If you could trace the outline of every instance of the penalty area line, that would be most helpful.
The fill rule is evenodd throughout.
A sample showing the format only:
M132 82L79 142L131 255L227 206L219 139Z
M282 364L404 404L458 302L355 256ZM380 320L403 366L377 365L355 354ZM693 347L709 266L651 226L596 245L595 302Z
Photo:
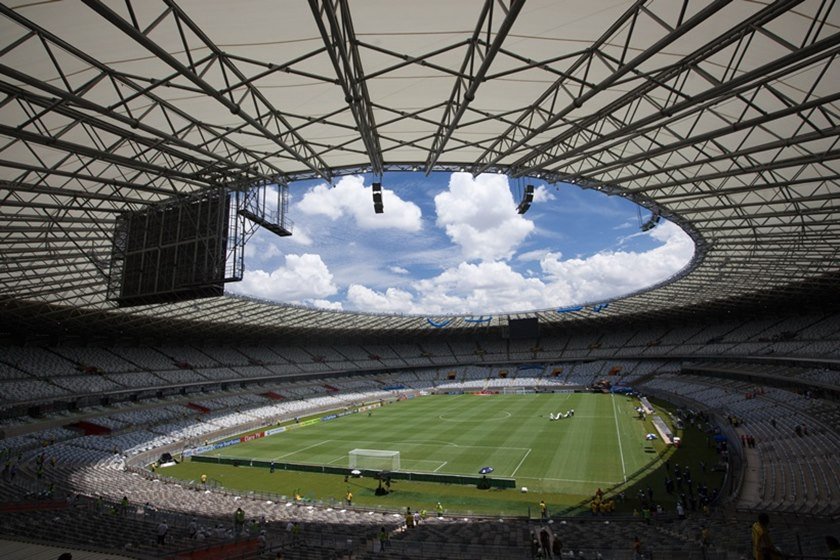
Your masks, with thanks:
M510 476L511 478L515 477L516 473L522 465L527 457L531 453L532 449L530 448L529 447L521 460Z
M447 461L444 461L442 464L432 471L432 472L436 473L448 463Z
M317 443L297 450L290 452L280 456L275 459L281 459L307 450L324 444L329 442L333 440L324 440Z

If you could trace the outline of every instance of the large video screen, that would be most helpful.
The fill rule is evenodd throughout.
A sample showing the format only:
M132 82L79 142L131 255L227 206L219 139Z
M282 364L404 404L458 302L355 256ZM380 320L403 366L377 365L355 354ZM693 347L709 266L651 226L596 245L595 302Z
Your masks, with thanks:
M538 318L527 318L523 319L510 319L508 323L510 339L537 339L539 336L539 322Z
M111 267L110 296L121 306L168 302L223 295L229 211L228 197L223 195L211 195L193 200L121 214L117 220Z

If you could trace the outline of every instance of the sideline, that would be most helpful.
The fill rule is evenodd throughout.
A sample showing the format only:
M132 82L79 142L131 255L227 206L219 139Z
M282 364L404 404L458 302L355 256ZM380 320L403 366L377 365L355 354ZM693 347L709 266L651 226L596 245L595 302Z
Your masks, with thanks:
M615 396L614 392L611 396L611 399L613 407L617 438L619 446L621 460L622 466L622 470L624 482L627 482L626 469L621 439L619 431L619 426L617 418L618 413L617 412L615 401Z

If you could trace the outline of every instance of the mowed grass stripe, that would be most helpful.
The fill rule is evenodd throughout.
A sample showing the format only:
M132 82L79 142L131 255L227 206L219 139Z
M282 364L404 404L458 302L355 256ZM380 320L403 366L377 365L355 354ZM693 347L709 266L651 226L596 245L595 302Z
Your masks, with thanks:
M399 450L401 454L402 470L432 471L442 474L476 474L482 466L493 466L495 476L511 476L515 471L517 479L535 481L529 485L548 491L584 494L592 491L594 486L623 480L616 434L616 420L619 426L628 474L652 459L644 453L644 425L632 417L632 402L624 397L584 394L529 395L461 395L424 397L386 405L372 412L350 415L223 449L213 454L229 457L347 466L347 452L355 448ZM575 408L575 417L552 422L548 418L549 413L565 412ZM611 401L614 397L616 401L615 413Z

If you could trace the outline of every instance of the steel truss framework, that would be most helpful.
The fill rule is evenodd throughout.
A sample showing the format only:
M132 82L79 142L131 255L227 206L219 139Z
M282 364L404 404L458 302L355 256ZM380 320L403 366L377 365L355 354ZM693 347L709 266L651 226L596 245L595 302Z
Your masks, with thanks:
M490 318L449 317L446 328L468 330L506 325L508 317L539 316L543 323L561 324L583 318L664 317L700 310L770 306L837 289L840 246L840 92L840 8L834 0L672 0L529 2L522 0L427 1L411 3L335 0L300 2L206 2L202 0L83 0L57 3L9 2L0 5L0 286L3 312L39 322L79 319L107 327L189 322L199 332L351 332L424 334L435 331L443 318L330 312L232 297L117 310L106 300L109 255L116 213L220 187L237 188L359 172L459 170L536 176L630 198L683 225L696 240L698 251L690 268L662 285L615 301L570 312L547 310Z

